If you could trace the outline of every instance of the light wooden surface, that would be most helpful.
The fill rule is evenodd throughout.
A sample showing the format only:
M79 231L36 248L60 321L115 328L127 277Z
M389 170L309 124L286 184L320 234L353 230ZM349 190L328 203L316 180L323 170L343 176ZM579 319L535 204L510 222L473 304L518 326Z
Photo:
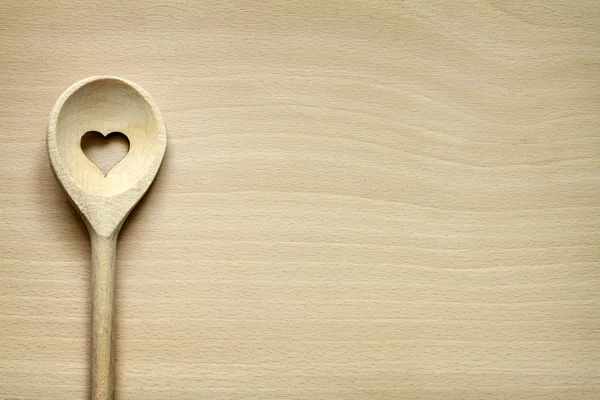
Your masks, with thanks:
M155 185L122 229L117 253L116 399L328 399L598 399L600 392L600 1L326 1L137 2L54 1L1 1L0 23L0 399L85 399L89 390L90 306L90 248L86 229L52 175L45 148L45 124L53 103L64 89L81 78L101 74L121 75L143 86L156 100L168 125L169 147Z

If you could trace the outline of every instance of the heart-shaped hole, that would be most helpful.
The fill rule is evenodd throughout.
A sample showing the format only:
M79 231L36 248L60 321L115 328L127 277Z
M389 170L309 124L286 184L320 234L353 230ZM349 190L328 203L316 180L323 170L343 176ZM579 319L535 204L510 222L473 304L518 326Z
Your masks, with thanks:
M98 166L105 176L117 163L125 157L129 150L130 144L127 136L120 132L112 132L106 135L96 131L88 131L81 137L81 148L84 153L92 162Z

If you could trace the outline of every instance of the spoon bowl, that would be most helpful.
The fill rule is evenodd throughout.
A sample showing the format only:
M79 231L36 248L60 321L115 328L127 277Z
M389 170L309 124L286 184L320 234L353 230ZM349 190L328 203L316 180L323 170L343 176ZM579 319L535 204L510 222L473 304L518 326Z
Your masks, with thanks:
M47 142L52 168L57 178L77 207L87 224L91 224L97 232L106 236L118 229L134 206L142 197L152 182L160 166L166 147L166 129L158 107L144 89L132 82L120 78L107 76L88 78L74 84L60 96L51 113L48 126ZM129 139L129 152L105 175L85 154L81 148L81 137L92 130L106 136L114 132L122 132Z
M58 99L51 112L47 129L47 144L52 170L86 224L90 236L92 253L92 325L91 400L112 400L114 389L114 298L116 247L118 234L127 216L144 195L154 179L161 164L166 147L166 130L160 111L150 96L140 87L132 82L117 77L101 76L82 80L69 87ZM81 139L87 132L97 132L105 136L118 131L129 139L129 152L104 175L101 169L86 156L81 147Z

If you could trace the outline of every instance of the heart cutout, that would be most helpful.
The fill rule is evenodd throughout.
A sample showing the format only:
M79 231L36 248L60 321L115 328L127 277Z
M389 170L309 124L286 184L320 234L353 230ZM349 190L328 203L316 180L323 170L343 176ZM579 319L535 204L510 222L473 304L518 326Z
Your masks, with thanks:
M130 143L126 135L120 132L112 132L106 135L96 131L88 131L81 137L81 148L84 153L102 172L106 176L111 169L120 161L125 157L129 150Z

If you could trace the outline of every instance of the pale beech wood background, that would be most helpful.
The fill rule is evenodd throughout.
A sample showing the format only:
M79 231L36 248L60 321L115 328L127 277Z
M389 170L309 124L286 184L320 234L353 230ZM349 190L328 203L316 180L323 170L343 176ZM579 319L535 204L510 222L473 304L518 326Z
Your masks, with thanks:
M352 399L598 399L600 388L600 1L232 1L228 2L0 1L0 9L0 399L86 399L89 388L90 305L90 248L86 230L51 174L45 146L45 124L54 101L71 83L90 75L111 74L131 79L149 91L163 111L169 134L168 150L156 183L122 230L118 249L117 318L117 399Z

